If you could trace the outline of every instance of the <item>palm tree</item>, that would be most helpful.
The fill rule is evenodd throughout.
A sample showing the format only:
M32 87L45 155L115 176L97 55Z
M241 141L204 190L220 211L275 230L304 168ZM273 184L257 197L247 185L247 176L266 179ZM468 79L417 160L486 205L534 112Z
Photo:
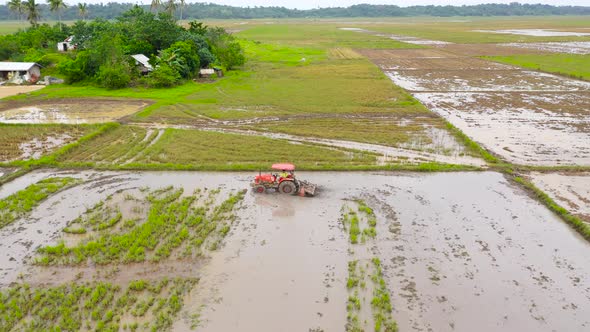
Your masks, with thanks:
M61 27L61 10L67 8L67 6L64 2L63 0L47 0L48 5L49 4L51 12L57 12L58 16L58 21Z
M88 14L88 10L87 5L86 3L78 3L78 8L79 16L83 19L81 20L85 20Z
M150 10L155 10L157 12L159 8L161 5L161 0L152 0L150 7Z
M27 18L33 27L37 26L40 19L40 12L38 7L39 5L35 3L35 0L29 0L25 2L24 3L23 1L24 11L27 16Z
M7 3L9 10L13 11L18 16L18 20L20 21L23 13L24 13L25 7L24 3L20 0L12 0Z
M177 4L175 0L168 0L165 6L165 9L168 14L170 14L170 16L174 16L177 6Z
M179 1L180 3L180 21L182 21L183 17L183 9L185 5L185 0L181 0Z

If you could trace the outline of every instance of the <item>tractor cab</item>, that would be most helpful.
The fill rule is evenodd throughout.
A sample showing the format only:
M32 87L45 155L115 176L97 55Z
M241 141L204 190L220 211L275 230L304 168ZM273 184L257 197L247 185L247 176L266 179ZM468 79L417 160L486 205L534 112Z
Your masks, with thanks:
M315 191L315 185L312 185L304 181L300 181L296 178L294 173L295 169L295 165L288 163L279 163L271 165L271 169L276 172L262 174L261 172L255 177L254 181L251 185L255 193L263 193L271 189L286 194L293 194L300 193L311 195L313 195Z

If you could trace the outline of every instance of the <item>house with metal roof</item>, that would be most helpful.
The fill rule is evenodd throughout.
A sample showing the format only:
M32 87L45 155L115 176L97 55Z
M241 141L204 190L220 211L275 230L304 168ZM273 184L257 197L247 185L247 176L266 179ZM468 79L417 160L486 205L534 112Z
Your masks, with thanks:
M4 81L12 83L21 84L25 82L36 83L39 79L41 75L41 67L39 64L32 62L0 62L0 82Z
M149 62L149 58L143 54L136 54L131 56L135 61L136 67L137 65L139 69L142 74L146 74L152 71L153 69L152 65Z

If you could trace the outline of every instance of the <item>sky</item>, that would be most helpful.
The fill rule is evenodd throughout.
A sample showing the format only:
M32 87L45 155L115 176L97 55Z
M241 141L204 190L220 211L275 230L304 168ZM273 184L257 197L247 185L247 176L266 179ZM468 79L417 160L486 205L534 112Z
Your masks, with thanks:
M190 0L186 0L187 3L200 2L209 2L228 5L244 7L249 6L278 6L290 8L305 9L324 7L347 7L351 5L362 3L377 4L383 4L403 6L414 5L469 5L485 3L508 3L516 1L522 3L540 3L554 5L569 5L590 6L590 0L534 0L530 1L526 0L465 0L204 0L200 1ZM152 0L64 0L68 4L76 4L80 2L93 3L123 2L128 3L140 3L149 4ZM5 4L9 0L1 0L0 4ZM37 3L45 3L41 0Z

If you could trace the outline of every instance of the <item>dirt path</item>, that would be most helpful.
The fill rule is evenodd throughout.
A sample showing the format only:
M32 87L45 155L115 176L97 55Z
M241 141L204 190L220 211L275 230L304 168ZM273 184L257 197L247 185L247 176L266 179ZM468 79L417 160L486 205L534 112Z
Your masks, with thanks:
M0 86L0 99L10 96L17 95L23 93L27 93L38 90L44 88L44 86L38 86L34 85L36 86Z
M220 249L204 260L132 265L128 268L112 266L46 271L32 270L23 264L39 245L52 244L67 222L89 207L116 191L142 187L159 188L171 185L193 192L196 188L220 188L224 191L247 188L251 175L243 173L158 172L69 172L40 170L18 179L0 188L0 198L44 177L65 175L83 178L87 182L48 198L31 215L0 231L0 248L5 254L1 260L0 280L2 285L15 281L19 274L35 285L72 280L81 272L84 280L107 278L114 282L124 282L149 275L192 276L200 278L199 286L185 300L182 319L176 322L174 330L185 331L199 314L201 331L276 331L281 329L339 331L346 325L347 281L347 262L360 257L349 253L348 235L343 229L340 218L345 199L362 198L374 209L377 217L377 236L367 251L381 260L396 319L401 331L495 331L499 330L580 331L590 326L588 311L590 300L590 262L587 257L588 244L552 213L496 173L460 173L422 174L400 173L300 173L300 177L321 185L320 195L312 199L271 194L247 194L237 214L238 218Z

